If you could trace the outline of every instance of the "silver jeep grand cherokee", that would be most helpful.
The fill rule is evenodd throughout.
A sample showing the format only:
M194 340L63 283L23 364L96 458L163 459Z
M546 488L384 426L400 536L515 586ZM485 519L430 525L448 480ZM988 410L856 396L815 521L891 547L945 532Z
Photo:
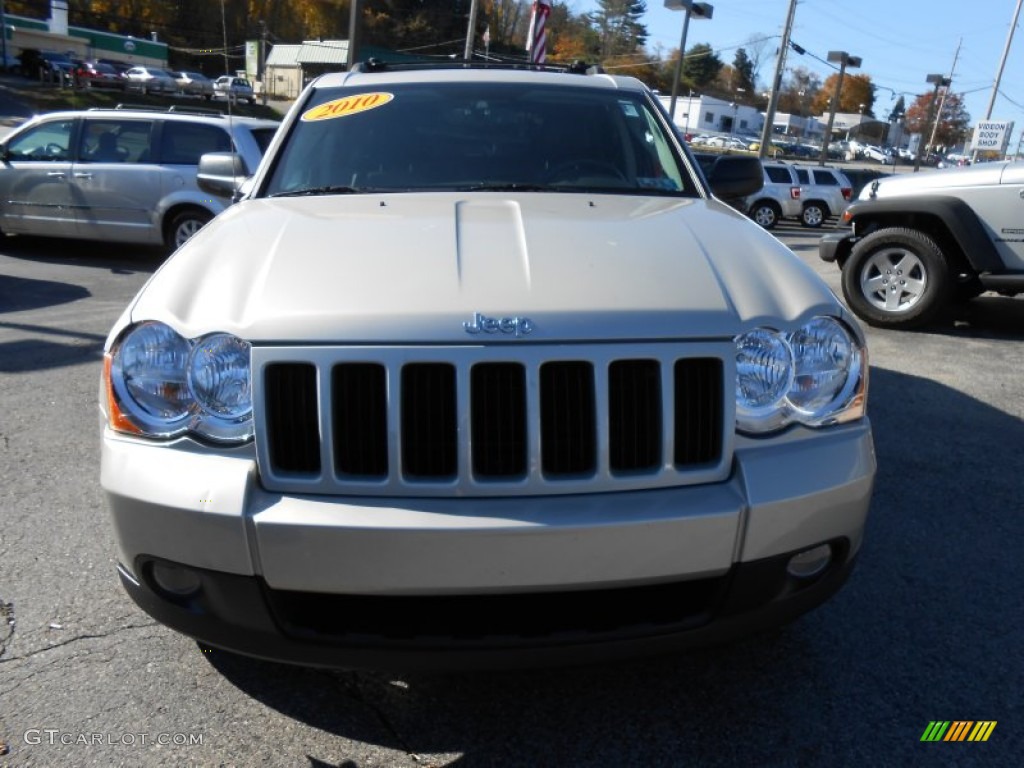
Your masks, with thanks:
M736 158L720 161L705 181L653 94L638 81L590 72L367 66L317 79L299 98L239 201L182 247L140 292L109 335L102 382L102 479L116 531L121 582L140 607L167 625L216 647L298 664L397 668L581 662L726 640L794 619L840 589L861 545L876 466L866 409L867 355L859 327L815 273L776 240L711 194L746 195L761 182L758 164ZM207 156L200 164L205 185L219 186L217 167L230 157Z

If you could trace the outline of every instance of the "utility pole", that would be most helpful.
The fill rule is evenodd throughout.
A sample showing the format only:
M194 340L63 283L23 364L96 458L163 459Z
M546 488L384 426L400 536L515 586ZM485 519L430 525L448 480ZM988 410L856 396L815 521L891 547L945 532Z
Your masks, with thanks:
M2 67L7 68L7 40L6 21L4 0L0 0L0 49L0 53L2 53Z
M943 90L938 107L937 118L934 124L929 143L929 147L934 145L946 98L949 92L949 88ZM962 44L962 36L958 43L953 62L948 79L951 83L954 76L956 66Z
M478 0L471 0L470 10L464 52L464 61L471 61L473 54L473 44L475 36L475 31L478 8Z
M1024 0L1018 0L998 67L991 94L984 120L988 122L991 118L1001 81L1006 62L1011 46L1015 29L1019 18ZM977 150L972 150L972 163L976 161L977 157Z
M791 0L776 63L776 67L770 92L768 107L765 114L765 121L763 127L760 146L758 152L760 159L766 157L773 131L773 126L784 69L787 50L789 46L792 27L794 22L797 0Z
M931 122L935 113L935 108L939 90L941 87L949 85L951 81L947 78L940 74L929 74L926 79L926 83L935 83L935 88L929 106L929 110L925 127L926 131ZM919 146L916 155L914 170L915 173L919 171L921 163L922 147ZM923 149L930 149L930 144Z

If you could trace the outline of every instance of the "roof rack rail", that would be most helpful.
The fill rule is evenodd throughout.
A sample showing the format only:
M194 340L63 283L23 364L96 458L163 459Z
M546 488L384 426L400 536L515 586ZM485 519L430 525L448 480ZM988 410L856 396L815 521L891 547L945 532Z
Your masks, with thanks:
M180 113L213 116L223 117L225 113L219 109L203 107L195 107L180 105L171 105L167 111L173 113Z
M113 107L89 107L87 111L124 111L128 110L161 113L187 114L200 116L217 117L225 117L225 113L219 110L211 108L191 107L180 105L172 105L168 107L141 104L119 103Z
M539 64L518 60L465 61L447 58L393 62L372 57L353 65L351 72L360 72L405 71L425 69L462 69L527 70L591 75L604 73L600 66L589 64L580 60L569 63Z

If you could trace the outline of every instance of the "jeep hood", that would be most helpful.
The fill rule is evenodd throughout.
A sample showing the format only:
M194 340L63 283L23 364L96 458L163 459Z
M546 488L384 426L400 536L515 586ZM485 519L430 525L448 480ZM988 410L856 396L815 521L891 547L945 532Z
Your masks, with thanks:
M991 162L965 167L931 170L913 174L898 174L878 180L876 197L880 198L909 195L940 194L967 187L992 186L1019 180L1022 174L1005 162ZM872 184L870 181L862 191L860 199L871 199ZM1007 174L1013 178L1004 178Z
M163 320L188 337L223 330L257 343L447 343L514 342L516 333L468 334L463 326L478 317L528 320L531 341L622 340L730 337L758 322L793 323L814 313L840 313L838 302L818 276L771 236L728 207L714 200L574 194L429 193L262 199L239 202L215 220L167 261L140 293L131 311L132 320Z

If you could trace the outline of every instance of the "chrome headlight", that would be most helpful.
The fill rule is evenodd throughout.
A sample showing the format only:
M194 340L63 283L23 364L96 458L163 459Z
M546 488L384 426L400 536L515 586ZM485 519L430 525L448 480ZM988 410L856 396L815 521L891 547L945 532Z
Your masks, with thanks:
M170 438L190 432L200 437L221 442L240 442L251 439L253 432L250 344L229 334L219 333L188 341L167 325L157 322L144 322L129 329L116 343L107 357L104 372L107 388L108 422L114 430L151 437Z
M791 423L799 423L809 426L821 426L853 420L864 415L866 397L867 359L866 352L842 323L834 318L822 316L814 318L793 332L785 333L766 328L757 328L735 338L737 370L736 376L737 429L749 433L764 433L779 429Z

